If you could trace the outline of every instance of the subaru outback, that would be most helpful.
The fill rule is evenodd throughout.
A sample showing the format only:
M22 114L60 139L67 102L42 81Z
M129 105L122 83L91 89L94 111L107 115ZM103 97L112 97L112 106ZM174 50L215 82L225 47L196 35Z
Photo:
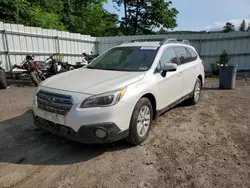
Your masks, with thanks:
M84 143L104 143L113 142L122 139L126 139L132 144L137 145L141 143L148 137L152 122L155 118L179 103L186 100L195 105L199 100L200 96L200 92L204 82L204 64L195 49L187 40L166 39L162 41L127 41L104 52L87 66L83 68L56 75L42 82L39 86L35 95L33 108L34 120L35 125L43 129L72 140Z

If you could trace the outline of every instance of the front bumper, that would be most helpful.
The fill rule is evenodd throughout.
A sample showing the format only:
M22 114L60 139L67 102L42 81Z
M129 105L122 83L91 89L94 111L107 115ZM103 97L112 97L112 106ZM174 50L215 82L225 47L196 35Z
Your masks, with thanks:
M79 130L77 131L74 130L70 127L64 125L58 124L56 124L50 121L44 119L37 116L34 116L34 124L39 127L58 136L74 141L80 142L83 143L108 143L117 141L125 138L129 136L129 131L127 130L123 131L122 132L116 124L112 123L105 123L86 125L81 126ZM96 129L100 129L105 130L106 134L108 135L104 138L99 138L95 136L95 131Z
M39 96L41 100L47 100L42 106L38 104L37 95L35 96L33 105L34 123L41 128L66 138L84 143L106 143L116 141L124 138L128 136L128 132L130 121L134 106L128 99L126 102L121 101L113 106L102 108L81 108L79 107L83 100L90 96L89 95L80 93L76 93L51 89L49 88L42 88L43 93L44 97ZM96 137L94 131L99 128L106 131L107 135L104 139L100 139ZM69 104L71 105L70 109L65 109Z

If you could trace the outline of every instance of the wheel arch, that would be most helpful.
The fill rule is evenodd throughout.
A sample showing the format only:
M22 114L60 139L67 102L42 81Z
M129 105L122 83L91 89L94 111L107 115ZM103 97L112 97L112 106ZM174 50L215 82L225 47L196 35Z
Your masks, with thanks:
M145 94L140 98L146 98L151 102L153 110L153 119L155 119L157 114L157 110L156 112L157 107L156 109L157 105L155 96L151 93L147 93Z
M202 82L204 82L201 74L200 76L199 74L198 78L199 78L201 82L201 86L203 86L204 83Z

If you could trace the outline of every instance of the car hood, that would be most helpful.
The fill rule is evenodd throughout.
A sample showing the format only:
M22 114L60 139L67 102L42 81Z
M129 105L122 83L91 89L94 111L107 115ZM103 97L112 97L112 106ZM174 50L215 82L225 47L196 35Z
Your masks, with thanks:
M90 69L83 69L78 69L59 74L51 77L42 82L41 86L55 89L69 91L73 92L84 93L94 95L111 91L125 87L131 84L140 80L144 77L144 72L134 72L112 71L104 70Z

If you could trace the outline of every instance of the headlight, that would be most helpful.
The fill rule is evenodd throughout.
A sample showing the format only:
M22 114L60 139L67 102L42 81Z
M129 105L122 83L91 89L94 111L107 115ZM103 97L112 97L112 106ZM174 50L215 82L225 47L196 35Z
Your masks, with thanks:
M117 91L107 93L90 97L84 100L80 106L80 108L84 108L99 107L105 107L114 105L118 103L123 97L126 91L126 87L125 89Z

